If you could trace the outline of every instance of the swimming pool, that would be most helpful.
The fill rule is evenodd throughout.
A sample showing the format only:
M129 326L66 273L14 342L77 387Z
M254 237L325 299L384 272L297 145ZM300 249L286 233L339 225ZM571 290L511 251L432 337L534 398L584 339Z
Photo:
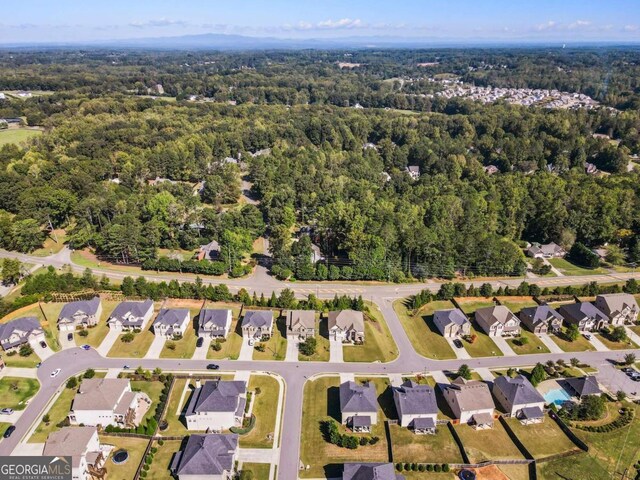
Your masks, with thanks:
M549 404L553 403L558 407L560 407L567 401L571 399L571 396L562 388L558 388L549 391L543 395L545 402Z

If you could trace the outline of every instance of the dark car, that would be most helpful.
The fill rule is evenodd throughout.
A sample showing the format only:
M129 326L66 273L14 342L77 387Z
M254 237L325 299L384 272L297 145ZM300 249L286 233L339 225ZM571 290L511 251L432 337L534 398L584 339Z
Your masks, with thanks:
M43 348L47 348L47 345L45 341L40 341L40 346Z
M73 333L69 333L67 336L68 341L72 341L73 339Z
M16 428L13 424L6 429L6 430L3 436L5 438L9 438Z
M462 342L458 339L454 339L453 341L454 345L458 348L463 348L463 346Z
M197 340L196 345L198 348L202 346L204 342L204 338L203 337L199 337Z
M217 370L219 369L219 365L215 364L208 364L207 367L207 369L212 370Z

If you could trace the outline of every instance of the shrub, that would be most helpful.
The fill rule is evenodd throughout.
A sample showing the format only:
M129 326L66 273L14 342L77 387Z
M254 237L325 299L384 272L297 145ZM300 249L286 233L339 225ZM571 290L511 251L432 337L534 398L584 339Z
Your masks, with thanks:
M167 342L166 346L169 350L173 350L172 351L176 349L176 345L172 340L171 342Z
M128 332L122 335L121 334L120 340L124 343L130 343L134 340L135 336L136 335L132 332Z
M442 464L442 471L445 472L449 472L450 470L449 464Z
M87 337L89 334L88 330L84 329L83 329L77 332L77 334L78 336L83 337Z
M23 357L27 357L33 353L33 349L29 344L25 344L21 346L19 350L19 355Z
M395 467L398 472L402 471L403 467L402 463L396 463Z
M412 463L411 466L411 470L413 471L417 471L417 467L418 468L416 463Z
M434 471L436 472L440 472L441 470L441 466L440 464L436 464L434 467Z
M147 471L143 470L144 471L141 471L139 476L142 478L146 478L147 476Z
M411 465L409 463L405 463L403 469L404 467L404 471L410 471Z
M424 472L426 468L424 464L420 464L418 467L418 469L420 472Z
M433 466L432 464L428 464L426 465L426 469L428 472L432 472L433 470Z
M48 424L50 421L50 416L48 413L43 416L42 421L46 424Z
M220 342L216 341L217 342L212 343L211 348L215 351L220 351L222 348L222 346Z
M85 371L83 375L83 378L88 379L90 379L94 377L95 375L95 370L93 369L89 369Z
M78 384L76 377L70 377L67 382L66 384L66 388L71 389L76 388Z
M158 439L158 444L159 446L163 446L164 444L164 440L160 439L159 441Z

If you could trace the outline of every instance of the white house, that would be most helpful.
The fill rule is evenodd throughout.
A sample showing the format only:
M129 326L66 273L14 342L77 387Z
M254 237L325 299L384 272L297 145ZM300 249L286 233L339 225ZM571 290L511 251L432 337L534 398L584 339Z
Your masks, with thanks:
M464 312L458 308L453 309L441 310L434 312L433 318L433 322L444 337L449 338L454 338L471 334L471 324Z
M523 424L536 423L543 421L544 415L543 411L545 400L542 396L523 375L518 375L513 378L506 376L499 376L494 380L492 392L498 403L507 415L518 418Z
M129 379L109 378L83 379L73 400L68 418L72 425L106 426L111 425L124 427L131 426L137 426L151 406L151 399L143 392L132 392Z
M458 377L449 385L442 385L443 395L455 418L459 419L460 423L472 424L477 428L491 428L493 425L493 416L495 406L488 386L483 382L472 380L466 380L462 377Z
M121 331L135 329L143 330L153 315L154 309L154 304L152 300L144 301L123 301L112 311L107 322L108 326L112 329Z
M179 336L183 336L185 333L190 321L190 311L187 309L161 309L153 323L154 334L156 335L168 337Z
M270 310L247 310L244 314L241 327L244 338L249 338L259 339L271 337L273 329L273 312Z
M600 311L606 314L609 319L611 325L617 326L627 324L632 324L636 322L638 318L639 310L638 303L633 295L626 293L617 293L613 294L605 294L596 296L595 305Z
M102 306L100 298L96 296L90 300L84 300L72 302L65 305L62 309L58 318L58 326L60 331L72 331L78 328L85 328L89 326L93 326L97 324L102 313Z
M438 408L434 388L428 385L418 384L410 380L405 382L399 387L393 387L393 396L399 420L401 426L411 428L416 434L435 433L436 428Z
M330 339L345 342L363 343L365 339L365 334L364 317L362 312L353 310L342 310L340 311L331 311L328 315L328 326Z
M229 333L232 322L232 311L229 309L202 309L198 317L198 334L200 337L219 338L226 338Z
M64 427L57 431L50 433L44 445L43 455L57 457L71 456L72 460L72 480L89 480L99 476L112 447L101 445L99 439L96 427L92 426L86 427Z
M496 306L481 308L475 311L475 319L484 332L491 337L495 337L513 335L518 335L520 332L520 319L513 314L508 308L502 305L496 305Z
M566 255L566 251L560 246L553 242L546 244L533 243L527 250L527 256L534 258L543 258L547 259L552 258L562 258Z
M44 331L38 319L34 317L23 317L5 323L0 325L0 344L5 352L16 349L25 344L34 346L39 342L45 339Z
M185 415L188 430L218 432L234 427L241 427L244 416L246 401L246 381L206 381L202 386L198 380L188 404Z

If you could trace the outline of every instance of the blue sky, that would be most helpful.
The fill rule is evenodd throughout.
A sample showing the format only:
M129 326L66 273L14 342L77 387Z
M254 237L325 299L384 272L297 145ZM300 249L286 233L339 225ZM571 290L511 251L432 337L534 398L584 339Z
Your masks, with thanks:
M323 38L353 36L382 36L471 41L492 40L516 41L521 40L598 41L607 40L640 42L640 0L342 0L236 0L232 2L224 0L23 0L4 10L0 22L0 43L82 41L170 36L206 33L222 33L289 38Z

